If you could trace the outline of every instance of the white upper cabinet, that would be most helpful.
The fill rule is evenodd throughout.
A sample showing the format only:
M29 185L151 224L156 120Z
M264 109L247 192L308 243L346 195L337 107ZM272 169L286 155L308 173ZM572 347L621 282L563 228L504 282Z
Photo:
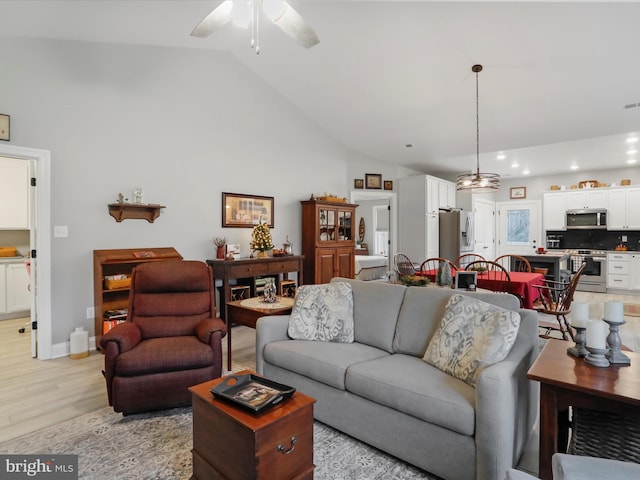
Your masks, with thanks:
M616 230L631 229L636 230L640 229L640 188L624 188L609 191L608 220L608 230Z
M552 230L565 230L567 203L567 196L565 192L559 192L555 193L545 193L543 196L543 230L547 231Z
M607 191L598 189L581 189L583 190L572 192L566 192L567 200L567 210L584 209L607 209Z
M30 210L29 193L30 185L29 162L25 160L4 157L0 157L0 230L22 230L29 229L29 214Z

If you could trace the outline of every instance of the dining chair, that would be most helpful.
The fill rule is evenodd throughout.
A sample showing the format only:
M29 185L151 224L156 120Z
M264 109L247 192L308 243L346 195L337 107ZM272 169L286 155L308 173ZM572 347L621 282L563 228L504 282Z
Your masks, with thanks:
M447 259L438 257L433 257L423 261L419 269L420 273L429 277L431 281L436 281L437 273L439 268L442 263L447 263L449 266L453 277L458 269L456 265L451 261Z
M402 253L397 253L394 257L394 268L397 274L401 276L408 275L415 275L417 272L416 268L413 262L409 258L408 256Z
M478 286L481 282L485 283L482 287L493 291L513 294L511 287L511 278L508 270L504 268L501 264L488 260L477 260L468 264L464 269L467 271L478 271ZM523 299L519 298L522 304Z
M579 280L586 267L586 262L583 262L577 272L573 274L569 282L561 282L545 279L543 285L534 285L540 292L539 302L533 308L538 312L545 315L552 315L556 317L557 324L539 319L539 327L546 331L540 337L545 338L551 338L549 334L553 331L560 331L564 340L574 340L574 336L573 331L568 322L566 316L570 314L574 295Z
M467 265L472 262L477 261L482 261L487 260L483 256L478 254L472 253L463 254L458 257L454 262L458 270L464 270Z
M532 273L532 268L530 262L524 257L519 255L511 254L507 254L497 257L494 261L500 264L504 267L511 272L525 272Z

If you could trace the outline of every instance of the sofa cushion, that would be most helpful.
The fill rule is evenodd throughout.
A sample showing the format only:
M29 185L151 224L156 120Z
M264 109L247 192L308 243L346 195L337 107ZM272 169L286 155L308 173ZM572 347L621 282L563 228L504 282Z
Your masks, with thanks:
M393 346L394 352L423 357L430 340L444 315L446 305L452 295L459 294L456 290L436 288L414 287L406 287L406 292L399 315ZM518 310L520 306L519 301L515 296L503 294L475 292L465 292L464 295L497 305L509 310Z
M335 282L329 284L307 285L301 285L297 291L288 326L288 335L293 339L326 341L331 342L352 343L354 338L353 299L352 290L350 284L343 282Z
M348 391L380 404L413 416L422 420L465 435L473 435L475 430L475 390L463 382L422 361L419 357L399 354L395 354L366 362L355 364L348 369L346 379L346 387Z
M336 277L330 282L348 282L352 288L354 303L354 313L355 341L381 349L391 353L393 346L393 340L399 311L405 295L406 287L399 285L395 285L377 282L368 282Z
M503 360L509 353L516 339L520 323L520 314L464 295L454 294L446 305L445 313L439 326L429 343L424 359L428 363L474 387L479 374L483 368Z
M266 362L283 368L339 389L345 389L345 374L350 365L357 363L388 356L388 353L376 348L357 343L340 343L298 340L287 340L267 344L264 348L263 355Z

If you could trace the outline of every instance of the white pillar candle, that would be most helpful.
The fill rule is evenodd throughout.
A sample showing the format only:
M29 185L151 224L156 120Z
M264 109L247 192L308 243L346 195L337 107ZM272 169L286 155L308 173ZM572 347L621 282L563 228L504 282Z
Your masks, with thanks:
M587 347L595 348L600 349L606 349L607 324L601 320L595 319L591 319L587 321L586 337L587 335L586 343Z
M604 319L610 322L615 323L623 323L623 303L615 301L604 301Z
M573 302L571 306L571 315L570 322L573 327L586 328L589 315L589 304L584 302Z

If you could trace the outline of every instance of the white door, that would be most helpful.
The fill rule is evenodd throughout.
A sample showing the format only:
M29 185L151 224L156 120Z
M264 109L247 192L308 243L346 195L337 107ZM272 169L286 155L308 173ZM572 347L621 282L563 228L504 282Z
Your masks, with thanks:
M498 238L496 252L496 256L507 254L530 255L534 253L538 246L543 246L541 239L541 227L540 216L541 206L539 201L532 201L528 202L517 200L519 201L501 202L497 204L497 222Z
M475 242L474 253L481 255L488 260L493 260L495 257L495 217L494 213L495 209L495 202L483 199L476 199L474 195L473 201Z

